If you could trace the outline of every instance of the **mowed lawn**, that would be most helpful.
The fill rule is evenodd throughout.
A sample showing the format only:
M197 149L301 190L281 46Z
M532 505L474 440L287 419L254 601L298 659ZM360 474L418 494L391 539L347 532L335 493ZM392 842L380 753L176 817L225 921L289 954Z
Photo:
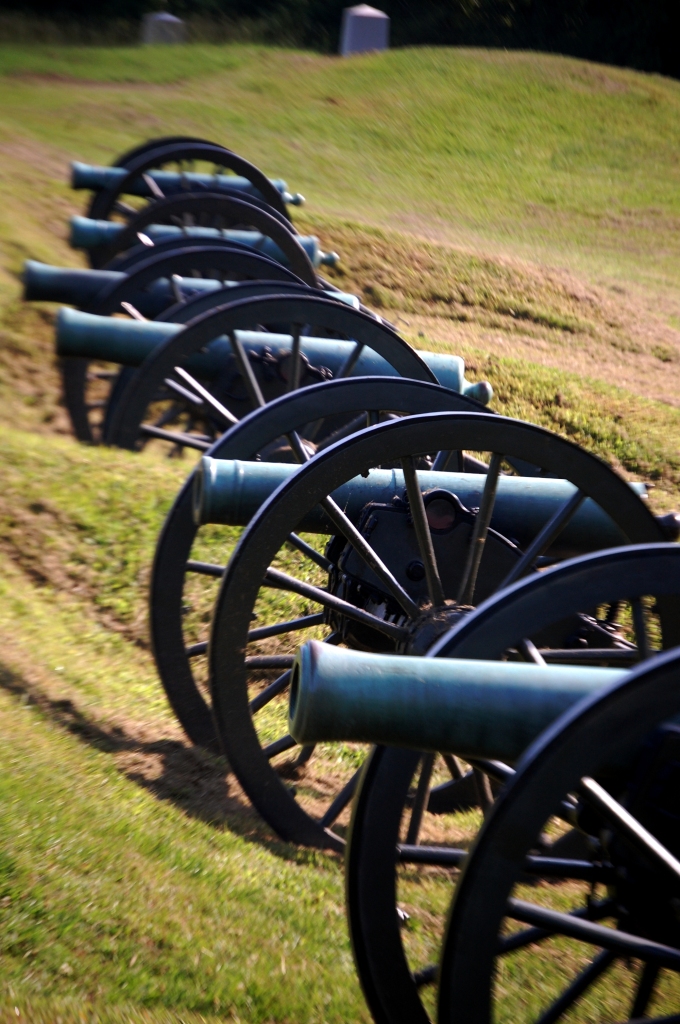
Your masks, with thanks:
M66 221L86 200L68 188L69 159L108 163L127 147L155 134L198 134L229 145L309 199L295 222L343 256L335 279L391 318L415 346L465 354L469 378L492 381L495 410L545 425L602 455L630 478L652 480L654 508L680 507L680 169L680 84L666 79L545 55L445 49L406 50L352 60L259 46L99 49L0 46L0 667L0 1024L18 1019L39 1022L308 1022L369 1020L354 974L343 914L342 865L335 857L301 851L277 841L251 812L222 763L188 747L164 702L149 650L145 606L153 544L173 497L192 463L78 446L69 435L53 352L53 307L21 304L19 276L25 257L78 266L83 258L68 248Z
M94 49L0 46L0 72L3 76L0 145L19 148L19 139L49 146L52 161L71 157L104 162L140 138L159 133L199 133L232 147L308 196L315 211L411 230L433 238L565 261L577 267L632 277L643 282L677 282L680 241L680 169L677 156L680 136L680 84L667 79L550 55L456 49L412 49L343 61L331 56L251 46ZM36 172L41 176L55 166L36 154Z

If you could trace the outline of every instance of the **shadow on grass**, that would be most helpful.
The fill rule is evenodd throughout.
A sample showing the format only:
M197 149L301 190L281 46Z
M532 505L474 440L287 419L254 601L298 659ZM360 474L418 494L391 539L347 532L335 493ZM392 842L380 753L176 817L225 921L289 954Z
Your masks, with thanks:
M92 748L112 756L118 768L128 779L154 795L157 799L170 802L189 816L219 829L225 828L249 841L256 842L278 857L298 863L317 862L320 853L283 842L270 831L248 801L229 772L226 760L203 749L168 737L157 738L136 736L116 725L108 725L88 717L70 699L56 699L0 661L0 687L25 703L35 705L47 720L73 735Z

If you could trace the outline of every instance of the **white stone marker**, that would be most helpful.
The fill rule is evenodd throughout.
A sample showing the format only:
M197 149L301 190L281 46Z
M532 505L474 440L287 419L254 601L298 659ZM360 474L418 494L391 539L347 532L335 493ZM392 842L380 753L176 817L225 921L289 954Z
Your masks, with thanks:
M356 53L387 49L389 45L389 35L390 19L385 13L365 4L360 4L343 10L339 53L344 56Z
M142 43L147 44L171 44L184 43L186 39L186 25L181 19L166 12L157 12L144 15L142 33Z

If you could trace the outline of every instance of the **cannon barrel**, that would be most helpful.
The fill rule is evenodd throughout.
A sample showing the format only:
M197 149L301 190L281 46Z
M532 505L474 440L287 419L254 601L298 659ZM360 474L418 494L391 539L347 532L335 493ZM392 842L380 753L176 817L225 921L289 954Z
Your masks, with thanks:
M222 190L236 191L263 200L263 196L248 179L241 176L192 172L181 173L161 170L151 170L125 187L127 194L151 198L154 194L146 178L151 178L165 197L191 192L202 191L218 192ZM126 168L106 166L90 165L74 160L71 165L71 187L77 190L84 189L95 191L118 187L129 173ZM280 179L270 179L271 184L279 191L286 203L298 206L304 204L304 198L299 193L290 195L286 182Z
M304 745L325 741L366 742L515 762L529 744L563 712L591 693L622 680L627 670L593 667L541 666L525 663L390 656L358 652L310 641L299 649L292 671L289 712L289 734Z
M85 308L92 303L103 288L113 283L117 283L128 276L126 272L88 269L76 269L56 267L28 259L23 267L24 300L60 302ZM140 293L138 309L144 316L153 317L159 315L169 304L176 302L169 281L160 278L149 290ZM208 278L183 278L179 276L177 281L186 296L220 290L230 283ZM332 291L327 293L332 297L358 309L360 305L358 298L350 293ZM91 317L86 321L93 336L101 325L101 318Z
M246 245L258 252L284 265L288 263L285 255L273 240L256 231L224 229L200 226L179 227L175 225L153 224L144 227L144 233L156 244L169 240L189 237L201 240L216 238L225 238L231 241ZM125 224L104 220L95 220L80 216L72 216L70 223L70 243L73 248L84 249L92 249L115 244L117 238L126 228ZM337 254L321 252L316 236L295 236L315 267L322 265L335 265L338 259Z
M221 460L205 456L199 461L194 480L194 519L199 524L216 523L246 526L264 502L298 467L291 464ZM542 527L575 492L575 486L567 481L553 478L500 476L491 527L521 545L529 543ZM628 543L626 537L607 514L591 499L586 499L549 552L553 557L564 557ZM405 484L402 470L371 469L366 477L359 476L344 484L332 493L334 499L354 523L358 522L362 510L370 502L390 504L395 496L404 497ZM454 493L467 508L479 507L485 480L484 474L418 471L418 482L423 493L440 488ZM331 534L335 531L321 507L306 512L297 529L312 533ZM647 497L644 483L630 483L631 487L642 497Z
M155 346L181 329L181 325L166 323L149 323L101 317L65 308L60 311L57 322L57 350L59 355L88 357L133 366L139 366ZM485 382L470 383L464 377L464 362L460 357L422 352L420 354L433 371L442 385L459 393L463 393L485 404L491 397L491 387ZM313 366L323 365L337 375L353 350L355 343L333 339L302 337L300 350ZM192 357L191 364L197 372L208 378L214 377L225 369L225 360L231 358L231 348L226 337L211 342L207 353ZM238 331L238 335L245 346L260 356L267 347L275 359L291 350L292 338L285 334ZM396 370L372 349L364 348L352 372L352 376L396 376ZM356 303L355 297L344 293L332 293L333 298L341 298L351 305ZM164 284L167 296L170 285L166 282L158 282L154 288ZM188 287L200 279L187 279Z
M24 300L45 301L64 303L85 307L93 303L104 288L125 279L128 275L119 271L62 268L27 260L24 267ZM156 317L175 301L173 288L167 279L159 279L148 288L136 294L134 305L146 317ZM224 287L223 283L215 279L193 278L180 278L178 283L186 295L216 291Z

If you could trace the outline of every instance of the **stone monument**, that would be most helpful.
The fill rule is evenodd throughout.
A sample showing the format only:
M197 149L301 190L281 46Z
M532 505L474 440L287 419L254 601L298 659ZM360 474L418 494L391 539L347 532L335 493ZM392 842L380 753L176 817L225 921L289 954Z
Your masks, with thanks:
M184 21L166 12L155 12L144 15L142 30L142 43L147 44L177 44L186 42L186 27Z
M344 57L354 53L388 49L389 44L389 33L390 19L385 13L365 4L360 4L343 10L339 53Z

